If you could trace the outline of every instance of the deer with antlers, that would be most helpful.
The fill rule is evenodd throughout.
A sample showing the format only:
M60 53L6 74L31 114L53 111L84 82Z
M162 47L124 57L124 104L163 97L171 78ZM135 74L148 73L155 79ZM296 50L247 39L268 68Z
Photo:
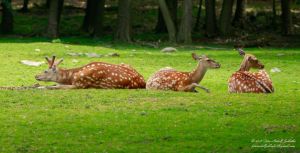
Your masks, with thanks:
M197 92L194 88L198 87L206 91L206 92L210 92L209 91L208 89L204 87L199 85L199 83L203 78L208 68L220 68L220 64L204 55L200 57L194 53L192 53L193 60L194 59L198 61L198 65L194 71L190 72L181 72L171 68L165 68L161 69L157 72L147 81L146 86L147 89L164 90L182 91L189 92Z
M232 74L228 81L228 89L230 93L270 93L274 92L274 90L271 79L265 70L263 70L264 66L255 56L250 54L246 54L241 48L237 49L240 55L244 57L244 58L240 66L240 69L236 72ZM248 71L252 68L256 68L260 69L259 72L252 72Z
M145 88L145 82L143 77L134 69L130 65L122 64L118 65L101 62L93 62L79 68L67 69L62 69L57 66L64 60L55 61L55 56L53 56L51 61L47 56L46 59L49 65L49 69L40 74L35 77L37 81L49 81L56 82L60 85L52 86L48 86L47 89L69 89L92 88L102 88L106 89L119 88L135 89L140 88Z

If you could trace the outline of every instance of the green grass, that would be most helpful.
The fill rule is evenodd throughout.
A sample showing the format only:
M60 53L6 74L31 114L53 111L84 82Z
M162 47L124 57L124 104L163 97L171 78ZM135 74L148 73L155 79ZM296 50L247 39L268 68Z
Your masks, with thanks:
M95 40L72 38L62 39L62 43L52 43L46 39L39 38L21 39L0 39L0 63L1 69L0 86L12 86L31 85L38 82L34 79L34 75L46 69L46 65L39 67L31 67L20 64L20 60L24 59L42 61L46 55L50 56L54 54L65 59L61 66L68 68L80 66L93 61L100 61L112 63L127 63L136 68L147 80L152 73L163 67L170 66L183 71L190 71L196 66L196 62L191 58L192 51L201 54L205 54L221 63L221 69L208 71L201 84L212 91L208 94L201 90L197 93L138 90L103 90L99 89L71 90L44 90L0 91L0 152L8 153L17 152L68 152L72 153L81 152L300 152L300 112L299 97L300 74L299 67L300 49L272 48L259 48L245 49L250 53L255 54L265 65L268 72L275 66L283 71L279 73L269 73L273 81L275 89L275 94L228 94L227 89L227 79L238 67L242 59L238 54L229 47L225 50L213 50L195 49L199 44L189 47L177 46L178 52L171 54L160 53L159 49L147 48L131 44L116 44L101 40ZM296 139L295 148L251 148L253 139L273 140L278 139ZM119 53L121 57L107 57L96 59L84 57L72 57L67 55L68 52L94 52L102 54L113 52ZM72 63L72 59L77 59L79 63ZM40 83L46 86L50 83ZM41 49L40 53L34 50ZM284 54L282 57L277 54Z

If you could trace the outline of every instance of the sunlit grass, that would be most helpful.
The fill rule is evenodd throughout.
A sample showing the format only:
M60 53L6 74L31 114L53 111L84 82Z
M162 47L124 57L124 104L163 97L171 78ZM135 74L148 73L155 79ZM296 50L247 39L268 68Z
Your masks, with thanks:
M210 95L200 90L199 93L190 93L136 90L98 90L94 89L78 90L37 90L15 91L0 91L0 152L211 152L248 152L252 151L265 152L282 152L299 151L300 143L299 127L300 123L299 88L300 83L299 70L300 49L264 48L253 48L245 50L257 56L265 65L274 83L275 93L267 95L263 94L228 94L227 89L227 79L238 67L242 59L233 49L224 45L225 50L211 50L188 48L177 46L178 52L170 54L161 53L160 48L156 49L130 44L116 44L104 41L72 38L74 39L62 39L61 43L52 43L46 39L0 39L0 86L25 86L37 83L33 76L46 69L46 65L39 67L31 67L20 64L20 60L44 61L44 56L55 55L59 58L65 59L61 66L67 68L81 66L93 61L100 61L112 63L127 63L136 68L147 80L152 73L163 67L169 66L184 71L190 71L194 69L197 63L191 58L191 53L205 54L221 63L221 68L208 71L201 84L211 90ZM252 148L251 139L296 139L295 148ZM84 57L73 57L66 54L70 52L92 52L103 54L115 52L119 53L121 57L88 58ZM270 73L270 68L278 67L283 72L277 73ZM79 63L72 63L73 59L78 59ZM39 53L34 49L40 49Z

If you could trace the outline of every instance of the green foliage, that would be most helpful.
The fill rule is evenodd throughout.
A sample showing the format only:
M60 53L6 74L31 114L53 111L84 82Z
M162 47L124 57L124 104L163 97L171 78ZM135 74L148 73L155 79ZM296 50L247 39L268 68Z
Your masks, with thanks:
M65 68L78 67L93 61L100 61L112 63L127 63L136 68L147 80L152 73L163 67L170 66L182 71L191 71L197 64L191 57L192 50L200 54L205 54L221 63L221 69L215 70L209 70L200 84L210 89L212 93L208 94L200 90L196 93L137 90L98 90L94 89L78 90L37 90L15 91L0 91L0 152L70 152L74 153L79 152L294 152L299 151L300 143L299 127L300 123L299 70L300 48L285 49L279 48L262 48L244 49L249 53L256 55L265 65L268 72L275 66L283 71L279 73L269 73L274 83L275 89L275 94L227 94L227 79L238 68L242 58L231 48L223 50L217 50L195 49L199 44L188 47L177 46L178 52L170 54L161 53L160 49L147 48L132 44L114 44L102 39L94 39L62 38L57 44L45 39L38 38L32 39L0 39L0 63L1 69L0 86L12 86L31 85L38 82L34 79L34 75L44 70L48 66L32 67L22 65L19 61L25 59L39 61L43 61L45 56L57 55L58 59L62 57L66 60L60 66ZM296 148L251 148L251 139L296 139ZM92 52L103 54L114 52L120 53L120 57L113 57L93 58L68 56L67 52ZM73 63L72 59L77 59L79 63ZM48 85L53 83L41 83Z

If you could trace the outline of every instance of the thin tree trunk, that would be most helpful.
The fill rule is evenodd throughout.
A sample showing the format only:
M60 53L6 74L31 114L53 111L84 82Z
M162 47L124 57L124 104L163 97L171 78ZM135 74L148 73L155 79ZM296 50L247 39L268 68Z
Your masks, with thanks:
M94 37L101 37L103 33L103 23L105 4L105 0L97 0L95 13L95 19L94 30L94 34L93 32Z
M234 17L233 21L233 25L238 26L243 25L245 13L246 1L247 0L237 0L236 3L236 8Z
M175 25L176 28L177 25L177 12L178 4L178 0L166 0L166 3L171 16L173 21ZM158 33L162 33L167 32L167 28L165 23L164 20L163 15L159 6L158 13L158 17L157 21L158 21L156 25L155 30Z
M183 9L183 16L182 16L180 28L178 34L178 42L182 42L186 44L191 43L192 41L191 33L192 31L192 4L193 6L192 0L184 0Z
M197 31L199 30L199 26L201 17L202 6L203 0L199 0L199 6L197 14L196 22L195 25L194 30Z
M272 19L272 24L273 26L271 27L276 28L277 23L276 22L276 13L277 15L276 10L276 0L272 0L272 12L273 16Z
M205 18L206 22L205 24L206 30L206 35L209 37L213 37L217 35L216 17L215 6L215 0L205 0L206 20Z
M51 0L50 3L49 13L48 22L47 36L51 38L54 38L58 37L59 33L59 23L62 9L63 5L63 0Z
M11 4L11 0L3 0L1 3L2 11L1 28L1 33L4 34L9 34L13 32L13 17Z
M282 19L282 34L284 35L288 35L292 34L292 21L290 7L290 0L281 0L281 1L282 17L281 15Z
M93 20L94 14L93 14L94 12L95 0L87 0L84 19L81 29L82 27L82 31L83 30L87 32L92 31L94 26L93 25Z
M23 5L21 9L18 11L25 13L29 11L28 8L28 6L29 0L23 0Z
M176 42L176 29L173 21L167 6L165 0L158 0L159 4L160 7L163 15L164 20L166 24L169 36L169 41L172 42Z
M155 32L158 33L162 33L167 32L167 30L163 17L162 13L160 8L158 8L157 25L156 23Z
M50 1L52 0L46 0L46 8L50 8Z
M130 31L131 31L130 14L130 4L131 0L119 0L118 3L118 20L117 27L115 35L115 40L126 42L131 42Z
M58 22L60 22L61 16L63 10L64 0L59 0L58 7L58 12L57 16Z
M219 27L221 35L223 35L224 36L229 34L230 32L230 27L231 23L232 13L233 4L234 0L223 0L222 11L221 10L220 21L220 27Z

